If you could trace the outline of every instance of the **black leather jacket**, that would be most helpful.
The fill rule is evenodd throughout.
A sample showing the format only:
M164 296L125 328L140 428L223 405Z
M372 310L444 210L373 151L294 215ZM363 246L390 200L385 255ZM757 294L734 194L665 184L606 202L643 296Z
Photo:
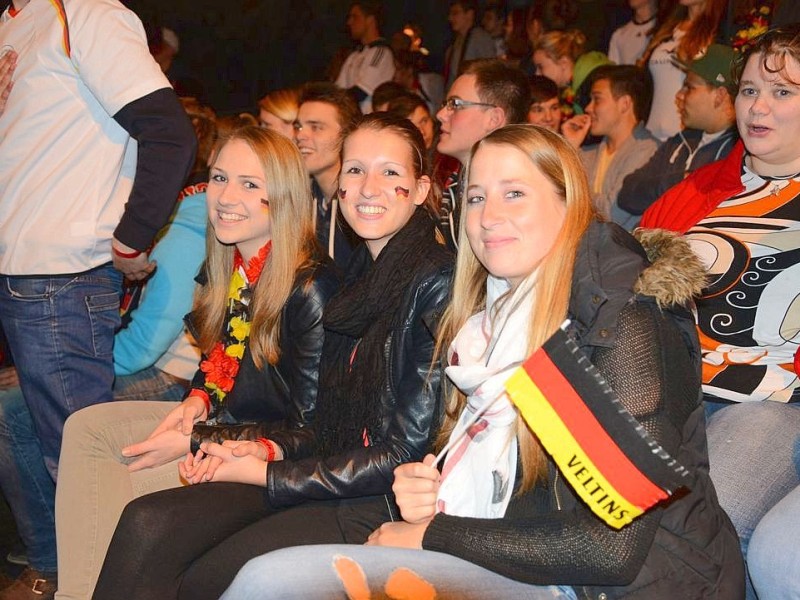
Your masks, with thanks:
M312 421L316 402L319 363L324 335L322 323L323 307L339 288L340 282L337 272L329 259L325 258L313 267L298 273L293 290L282 311L280 339L280 356L276 365L265 364L260 370L255 366L249 347L245 351L233 388L225 398L223 414L209 415L224 424L212 426L203 421L195 425L192 436L193 451L204 441L221 441L227 439L254 439L267 436L274 430L306 427ZM202 388L204 374L199 369L192 382L192 388ZM186 318L188 329L193 333L192 314Z
M270 463L267 473L266 499L275 508L287 507L305 501L382 495L391 493L394 468L402 463L421 460L430 446L440 413L439 369L431 370L436 326L448 300L452 274L452 254L437 244L425 257L423 264L417 266L418 274L407 290L401 304L401 316L387 338L385 348L387 369L385 393L380 398L384 419L378 442L371 446L359 448L324 459L309 456L315 449L314 438L303 431L281 432L279 442L289 460Z

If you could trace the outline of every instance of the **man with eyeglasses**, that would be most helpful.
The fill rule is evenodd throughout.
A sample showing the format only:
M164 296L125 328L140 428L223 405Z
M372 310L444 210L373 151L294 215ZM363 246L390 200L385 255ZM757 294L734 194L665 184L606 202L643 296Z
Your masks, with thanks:
M358 105L348 92L329 82L308 83L301 93L297 118L294 124L294 138L312 181L312 189L315 205L317 239L342 270L346 266L357 238L343 219L337 217L338 200L337 195L337 181L340 168L340 148L342 132L350 128L361 115Z
M440 136L437 149L440 153L458 159L460 168L448 178L443 194L440 224L448 244L452 249L457 249L457 227L460 202L462 171L473 145L489 133L505 125L525 122L530 104L530 90L528 82L523 72L495 58L470 62L450 88L447 96L436 116L441 124Z

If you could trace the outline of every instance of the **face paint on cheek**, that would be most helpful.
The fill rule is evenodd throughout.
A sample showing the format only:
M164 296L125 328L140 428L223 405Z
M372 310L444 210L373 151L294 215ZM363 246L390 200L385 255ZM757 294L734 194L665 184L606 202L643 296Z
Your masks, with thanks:
M341 199L345 199L347 191L347 190L340 188L338 191L339 198Z
M260 201L262 205L265 209L269 208L270 204L269 200L265 198L261 198Z
M401 186L396 186L395 188L395 192L398 197L408 198L410 193L410 190Z

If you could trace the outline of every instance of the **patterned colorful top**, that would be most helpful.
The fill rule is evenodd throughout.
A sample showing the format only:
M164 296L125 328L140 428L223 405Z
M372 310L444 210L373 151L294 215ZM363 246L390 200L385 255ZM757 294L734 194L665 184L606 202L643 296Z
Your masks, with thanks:
M714 396L730 401L789 401L794 390L800 386L793 363L800 341L800 176L784 179L769 179L758 176L745 166L742 171L744 192L722 203L709 215L687 232L688 239L709 270L709 283L697 305L699 330L703 359L703 391Z

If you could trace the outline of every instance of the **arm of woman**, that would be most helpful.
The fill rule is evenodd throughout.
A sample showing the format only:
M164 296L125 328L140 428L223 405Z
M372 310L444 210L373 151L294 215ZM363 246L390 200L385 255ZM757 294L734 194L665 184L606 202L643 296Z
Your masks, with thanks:
M565 510L541 507L542 494L550 494L560 485L556 483L546 490L539 489L513 500L505 517L493 520L457 517L439 514L427 526L422 545L425 549L449 553L514 579L537 584L575 584L620 585L630 583L637 575L650 549L664 509L657 506L617 532L606 526L572 493L567 494L573 505ZM650 302L639 302L624 308L619 319L617 344L611 348L597 349L592 360L612 386L623 403L664 449L673 456L678 456L682 427L698 400L699 378L695 352L668 313L663 314Z
M267 438L276 443L282 456L291 456L301 452L314 439L308 425L312 424L316 402L319 365L324 337L322 318L324 306L338 288L338 280L331 266L318 267L313 280L300 282L288 300L281 326L281 355L276 370L286 387L287 417L283 422L265 422L208 426L198 424L192 433L192 451L196 452L202 442L212 442L220 444L225 440L250 441Z
M290 506L308 499L323 499L384 494L390 491L395 467L403 463L421 460L428 448L439 410L439 369L431 369L434 346L435 317L441 313L448 299L452 268L447 264L423 280L414 291L408 314L412 316L409 326L393 330L393 347L401 351L392 353L387 364L394 403L393 410L386 416L386 432L382 439L370 446L357 448L325 459L309 458L297 461L283 461L271 464L267 474L267 500L274 507Z
M176 407L167 415L146 440L123 448L121 452L124 457L136 459L128 465L128 470L132 472L148 468L160 466L187 453L190 447L190 434L194 423L205 418L207 410L206 400L199 396L190 394L181 404Z

